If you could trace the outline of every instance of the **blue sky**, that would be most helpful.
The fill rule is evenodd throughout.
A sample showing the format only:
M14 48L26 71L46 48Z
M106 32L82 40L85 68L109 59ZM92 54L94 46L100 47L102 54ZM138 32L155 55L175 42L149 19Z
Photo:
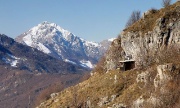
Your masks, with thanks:
M146 11L151 8L155 8L157 9L161 8L161 0L0 0L0 33L5 34L13 38L19 35L40 23L46 21L55 23L59 25L63 28L68 30L74 34L85 39L90 41L94 41L98 42L109 38L116 37L123 29L132 11L136 10L140 10L142 13ZM172 4L176 1L172 0Z

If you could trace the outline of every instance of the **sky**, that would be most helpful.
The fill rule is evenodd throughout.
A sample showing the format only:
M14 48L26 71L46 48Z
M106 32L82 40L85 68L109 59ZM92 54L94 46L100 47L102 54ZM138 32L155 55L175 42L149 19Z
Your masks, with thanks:
M35 26L44 21L49 21L47 22L55 23L65 29L82 38L86 40L92 41L99 42L106 39L117 37L120 32L124 29L126 23L132 12L138 10L142 13L152 8L158 9L162 8L161 1L163 0L0 0L0 34L5 34L13 38L14 38L27 31L31 28ZM176 0L172 0L173 4Z

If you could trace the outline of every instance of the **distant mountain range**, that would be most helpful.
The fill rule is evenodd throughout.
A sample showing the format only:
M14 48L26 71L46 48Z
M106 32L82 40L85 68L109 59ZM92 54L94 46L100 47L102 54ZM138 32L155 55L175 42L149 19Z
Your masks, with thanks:
M0 34L0 64L5 66L8 65L12 67L17 68L21 70L27 70L34 73L40 73L38 72L45 73L62 73L60 74L72 73L81 72L86 70L88 70L84 68L70 63L59 60L48 55L34 48L21 44L17 42L13 39L6 36L7 35Z
M87 68L92 69L98 61L101 56L105 53L113 39L110 39L103 42L98 43L94 42L87 41L81 38L76 36L72 33L66 30L54 23L50 23L46 21L42 23L41 23L22 34L15 39L18 42L29 46L37 49L51 56L64 61L71 64Z
M89 70L85 68L80 66L74 65L71 63L66 62L62 60L57 59L46 54L40 51L35 48L30 47L17 42L13 39L3 34L0 34L0 80L1 78L0 87L0 108L23 108L34 107L38 100L44 99L40 96L42 95L46 95L51 93L51 91L47 92L50 88L58 88L58 90L61 90L65 88L78 83L81 79L84 73ZM36 101L37 98L42 98L37 100Z
M91 42L85 40L74 35L68 31L53 23L44 22L24 33L16 38L15 40L3 34L0 34L0 80L1 78L0 87L0 107L5 108L18 108L33 107L37 105L41 101L47 97L42 96L47 96L55 90L61 91L63 89L78 83L81 81L83 76L93 68L98 61L101 56L105 53L113 39L103 41L99 43Z

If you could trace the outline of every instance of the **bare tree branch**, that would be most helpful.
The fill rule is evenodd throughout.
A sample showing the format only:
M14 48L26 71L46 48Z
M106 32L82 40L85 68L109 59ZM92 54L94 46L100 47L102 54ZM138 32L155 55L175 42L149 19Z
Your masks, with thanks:
M129 19L126 24L126 28L132 25L133 24L141 18L141 12L139 11L133 11Z
M171 4L171 0L162 0L162 6L165 7L169 6Z

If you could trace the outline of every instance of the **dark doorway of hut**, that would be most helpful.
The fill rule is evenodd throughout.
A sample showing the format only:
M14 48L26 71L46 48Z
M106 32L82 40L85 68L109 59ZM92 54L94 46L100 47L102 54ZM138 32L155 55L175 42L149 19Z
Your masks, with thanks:
M135 68L135 61L133 60L126 60L124 61L120 61L120 69L121 71L125 71L130 70Z

